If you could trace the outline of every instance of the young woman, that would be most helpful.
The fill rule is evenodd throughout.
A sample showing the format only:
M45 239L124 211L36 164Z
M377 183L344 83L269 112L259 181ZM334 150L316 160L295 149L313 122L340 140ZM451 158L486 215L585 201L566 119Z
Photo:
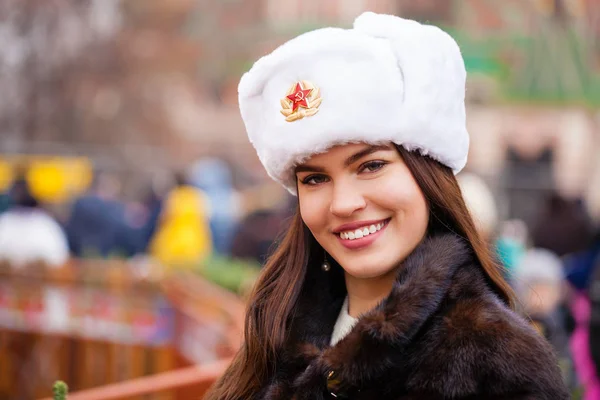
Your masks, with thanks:
M568 399L552 350L542 337L512 311L512 293L469 216L454 174L465 166L468 146L464 107L465 68L457 44L440 29L391 16L366 13L357 19L352 30L325 28L299 36L257 62L239 83L240 108L250 139L268 173L298 197L298 210L256 286L249 301L244 343L229 368L207 398L218 400L261 399Z

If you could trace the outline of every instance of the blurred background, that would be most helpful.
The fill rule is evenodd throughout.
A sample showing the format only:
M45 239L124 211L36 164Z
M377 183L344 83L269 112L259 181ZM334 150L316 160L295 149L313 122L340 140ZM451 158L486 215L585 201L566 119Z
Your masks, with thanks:
M295 200L267 177L248 139L237 107L237 83L255 60L300 33L327 25L347 27L363 10L394 14L437 25L449 31L460 45L468 72L467 115L472 144L467 169L458 176L464 195L480 229L495 249L519 297L520 309L554 345L573 398L600 399L600 234L600 0L0 0L0 399L30 399L50 396L54 380L66 381L75 399L158 398L198 398L221 372L239 344L243 321L244 298L295 205Z

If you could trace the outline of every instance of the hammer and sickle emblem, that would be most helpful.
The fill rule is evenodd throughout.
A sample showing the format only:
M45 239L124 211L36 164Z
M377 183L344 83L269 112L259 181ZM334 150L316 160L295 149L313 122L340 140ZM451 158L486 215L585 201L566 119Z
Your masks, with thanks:
M310 82L305 80L302 80L295 83L290 87L285 98L281 99L281 113L286 117L286 121L290 122L307 117L313 116L319 111L319 107L322 101L319 88Z

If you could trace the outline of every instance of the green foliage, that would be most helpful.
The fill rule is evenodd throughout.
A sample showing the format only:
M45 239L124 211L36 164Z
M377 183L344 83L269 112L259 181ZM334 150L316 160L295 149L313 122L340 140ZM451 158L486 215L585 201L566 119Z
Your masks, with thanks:
M573 27L563 29L552 25L548 25L533 35L526 32L496 32L492 31L482 34L475 34L457 27L440 26L453 36L458 43L469 74L482 74L495 79L501 89L499 95L502 100L511 103L525 103L530 104L596 106L600 105L600 70L594 67L594 60L597 54L591 45L588 38Z
M66 400L68 392L68 387L66 383L64 382L59 380L54 383L53 388L53 399L56 400Z
M195 271L208 280L218 285L238 294L243 294L253 283L258 276L260 269L260 265L256 262L245 260L236 259L214 255L196 267Z

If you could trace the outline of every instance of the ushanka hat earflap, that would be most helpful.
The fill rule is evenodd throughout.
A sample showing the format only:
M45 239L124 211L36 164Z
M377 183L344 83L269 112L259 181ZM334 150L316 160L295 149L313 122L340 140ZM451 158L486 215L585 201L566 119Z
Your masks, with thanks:
M289 41L258 61L242 78L238 87L240 108L249 138L268 174L295 195L296 191L294 167L314 154L321 153L336 145L356 142L377 143L395 142L411 151L416 150L437 160L458 172L465 166L470 141L466 127L464 98L466 73L458 45L448 34L436 27L389 15L380 15L368 12L355 19L353 29L325 28L306 33Z

